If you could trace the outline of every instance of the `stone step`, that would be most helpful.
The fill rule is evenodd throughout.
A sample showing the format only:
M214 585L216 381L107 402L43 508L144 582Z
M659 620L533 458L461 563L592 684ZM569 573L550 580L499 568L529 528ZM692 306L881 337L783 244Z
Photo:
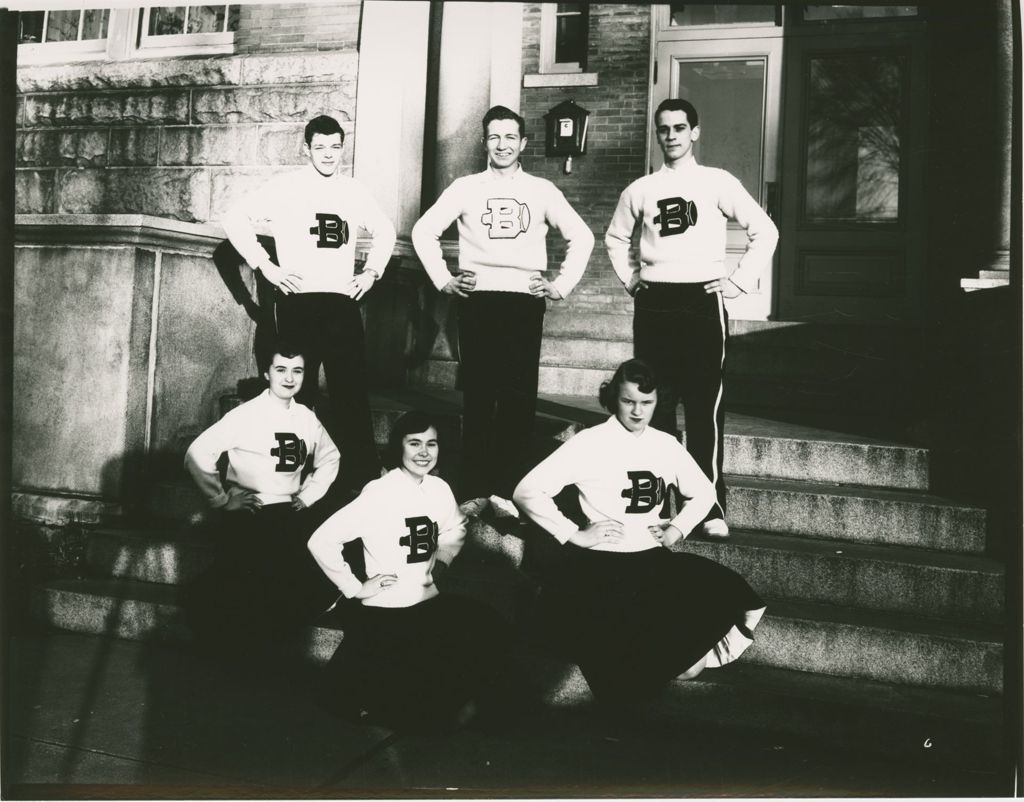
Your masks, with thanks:
M755 642L742 658L754 663L821 674L858 678L919 687L938 687L985 693L1001 693L1003 678L1003 651L998 628L957 624L889 613L881 613L800 602L769 601L769 609L755 633Z
M769 610L756 632L756 642L742 658L747 662L820 674L858 678L907 685L1000 693L1002 680L1002 647L991 633L976 627L959 626L910 617L848 610L828 606L769 601ZM120 580L57 580L33 589L32 609L37 619L61 629L131 639L188 640L190 636L177 603L177 587ZM308 639L310 656L323 660L340 635L314 626Z
M737 405L793 411L797 410L820 411L845 414L907 415L913 411L913 403L901 393L880 393L877 386L870 382L822 382L789 377L755 376L730 376L726 384L724 403L728 406ZM541 394L595 397L602 382L610 378L610 370L562 365L540 364L538 389ZM430 358L409 372L408 379L413 386L451 388L455 386L457 364L453 360Z
M877 546L782 536L766 532L735 531L728 543L694 538L678 543L676 550L707 557L736 570L763 596L776 599L804 601L962 621L1000 622L1003 613L1004 573L1001 564L985 558L887 546ZM172 530L106 527L91 532L86 550L86 563L94 576L173 585L186 584L211 564L213 556L212 534L195 527ZM522 561L522 542L515 537L499 535L493 528L474 519L467 544L450 574L467 593L495 600L508 594L501 584L518 589L529 581L515 569Z
M1003 614L1004 568L998 561L981 557L905 548L792 537L770 533L734 530L730 539L724 542L692 537L677 544L675 550L704 556L737 571L763 596L781 600L813 602L867 610L901 613L947 620L1001 622Z
M725 427L725 469L727 473L825 483L924 490L929 486L929 450L878 437L849 434L838 429L798 424L756 415L726 412ZM608 414L593 397L542 395L538 399L538 436L562 442L582 427L603 421ZM431 396L429 391L399 393L394 396L377 395L372 399L378 442L386 441L388 428L399 413L394 407L404 410L418 404L439 407L440 398ZM446 405L444 415L455 421L461 413L461 393L451 391L443 394ZM678 425L685 443L685 420L679 406Z
M806 483L746 477L727 477L727 520L736 528L857 542L919 547L952 552L983 553L986 545L986 514L984 510L925 494L897 490L815 486Z

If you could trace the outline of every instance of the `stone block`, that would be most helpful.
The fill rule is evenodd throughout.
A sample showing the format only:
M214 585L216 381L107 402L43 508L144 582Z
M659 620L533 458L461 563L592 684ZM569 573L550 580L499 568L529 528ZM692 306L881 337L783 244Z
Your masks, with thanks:
M29 95L26 101L25 117L27 126L68 126L98 124L114 125L127 124L185 124L189 122L189 92L185 90L135 92L121 91L47 95Z
M211 192L210 221L218 221L231 205L249 192L253 191L275 176L296 169L290 166L276 167L268 167L262 168L216 168L211 170Z
M306 164L307 158L302 151L304 125L288 125L260 126L257 159L257 163L272 165L297 165ZM351 170L351 147L344 148L342 168L347 165Z
M171 58L36 66L19 68L17 76L18 91L24 93L50 91L129 88L148 88L238 84L242 66L240 58L227 56L198 59Z
M135 257L133 248L20 248L16 250L14 312L16 349L13 373L15 393L13 413L13 482L16 486L91 495L115 495L120 471L126 457L126 414L130 379L128 365L133 346L141 346L132 340L132 319Z
M101 167L106 166L109 134L107 129L61 129L23 130L17 133L16 164L20 166L92 166Z
M66 172L60 188L60 211L73 214L120 213L145 214L194 222L207 220L210 206L210 184L208 172L198 169L176 168L126 168L110 170L79 170Z
M111 130L108 154L108 165L115 166L132 166L155 165L157 161L160 132L158 128L144 127L133 127L129 128L115 128Z
M192 122L202 124L233 124L245 122L305 122L319 114L329 114L343 123L352 121L355 108L355 81L348 81L341 84L241 88L237 89L195 90L192 100Z
M172 455L175 470L180 472L181 446L220 418L220 396L235 391L238 380L258 374L252 355L253 324L228 292L209 258L168 253L163 256L154 392L159 401L152 424L152 453ZM195 347L195 343L204 343L202 348Z
M285 53L278 55L247 55L241 59L241 81L242 85L293 83L331 83L341 81L355 81L358 69L358 53L354 51L332 51L313 53Z
M40 170L18 169L15 173L15 213L51 213L55 212L56 184L57 170Z
M252 125L231 125L233 126L169 127L163 129L161 138L159 160L162 165L184 165L189 166L254 164L260 136L257 127Z
M20 128L24 123L24 117L25 101L23 96L20 95L16 97L15 114L15 125Z

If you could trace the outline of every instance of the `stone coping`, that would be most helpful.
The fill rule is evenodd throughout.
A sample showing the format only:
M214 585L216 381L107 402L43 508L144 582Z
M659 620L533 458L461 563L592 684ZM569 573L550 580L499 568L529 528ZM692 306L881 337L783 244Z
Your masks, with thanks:
M213 223L191 223L170 218L139 214L17 214L15 218L15 242L24 245L93 245L98 244L145 246L209 254L225 237L222 225ZM393 256L414 257L415 253L408 235L399 235ZM357 244L357 258L365 258L373 240L361 237ZM442 248L446 258L457 258L457 242L444 242ZM259 229L259 233L270 233Z
M358 62L358 53L352 49L314 52L287 52L275 54L239 54L197 58L145 58L117 61L86 62L45 65L25 65L17 69L17 91L23 94L34 93L91 90L177 88L189 86L237 86L288 83L333 83L354 76Z

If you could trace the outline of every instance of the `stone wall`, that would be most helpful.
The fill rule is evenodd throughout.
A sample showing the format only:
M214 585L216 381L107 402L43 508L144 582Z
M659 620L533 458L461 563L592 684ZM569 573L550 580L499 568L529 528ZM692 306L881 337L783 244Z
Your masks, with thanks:
M621 285L615 277L604 250L603 237L620 193L628 183L644 174L647 145L648 75L650 56L650 6L608 4L590 5L587 71L597 74L597 86L522 88L520 112L526 120L530 142L523 161L527 171L552 180L594 231L597 241L588 270L569 303L583 306L590 291L621 293ZM574 159L570 176L563 173L564 158L544 157L544 113L568 98L591 112L586 155ZM523 71L527 74L538 72L541 5L531 4L524 7ZM549 255L556 266L565 254L555 233ZM624 311L630 302L623 292L621 306ZM611 311L603 300L598 304L603 311Z
M216 221L235 197L293 165L302 164L302 129L308 118L323 113L337 117L346 132L344 171L351 175L358 55L352 50L326 52L240 55L20 68L18 74L16 177L16 209L17 213L116 214L145 214L193 222Z

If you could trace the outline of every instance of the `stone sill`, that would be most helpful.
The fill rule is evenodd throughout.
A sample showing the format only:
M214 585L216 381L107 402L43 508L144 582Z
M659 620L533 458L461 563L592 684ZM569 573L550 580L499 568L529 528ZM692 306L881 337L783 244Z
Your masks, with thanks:
M22 245L84 245L139 246L196 253L209 254L226 237L220 224L186 222L173 219L139 214L17 214L15 218L15 242ZM415 255L409 238L402 236L397 241L393 255L404 258ZM365 259L373 239L361 238L357 242L356 253L357 259ZM442 248L447 258L457 251L444 244ZM256 233L269 234L269 230L258 228Z
M598 73L538 73L536 74L527 74L523 76L523 88L565 87L598 86Z
M1009 286L1010 281L1008 277L1004 278L962 278L960 284L963 291L968 292L972 292Z
M45 65L24 65L17 69L17 91L21 94L40 92L206 86L237 86L288 83L337 83L355 76L359 54L353 50L308 52L284 52L277 54L241 54L207 57L161 57L154 53L146 57L120 61L81 62Z

